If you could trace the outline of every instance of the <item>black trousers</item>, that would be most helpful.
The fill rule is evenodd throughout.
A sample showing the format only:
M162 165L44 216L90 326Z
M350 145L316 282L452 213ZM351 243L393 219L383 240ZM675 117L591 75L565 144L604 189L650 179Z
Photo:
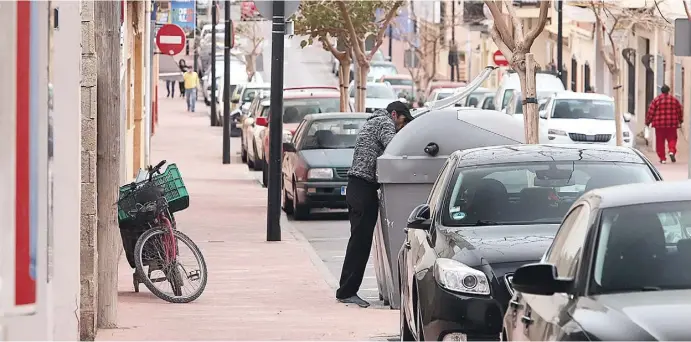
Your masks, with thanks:
M181 95L181 97L184 97L185 95L185 88L184 81L179 81L179 87Z
M346 199L351 230L351 234L347 247L340 279L340 286L336 293L336 297L342 299L356 295L361 285L372 245L374 231L378 217L378 196L377 192L379 185L357 177L350 177L348 181Z

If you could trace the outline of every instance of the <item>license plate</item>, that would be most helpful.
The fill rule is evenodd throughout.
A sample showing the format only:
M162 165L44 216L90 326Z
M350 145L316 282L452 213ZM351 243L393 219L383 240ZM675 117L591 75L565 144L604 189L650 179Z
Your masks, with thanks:
M345 196L346 194L346 190L347 186L342 186L340 192L342 193L340 194Z

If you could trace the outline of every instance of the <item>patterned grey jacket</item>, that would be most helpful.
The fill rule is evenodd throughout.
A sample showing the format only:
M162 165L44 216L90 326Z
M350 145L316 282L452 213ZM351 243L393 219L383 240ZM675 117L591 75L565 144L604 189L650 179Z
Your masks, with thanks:
M376 168L377 158L383 154L385 149L396 133L396 128L393 120L386 110L377 110L367 120L363 126L356 140L353 156L353 163L347 175L358 177L370 182L377 183Z

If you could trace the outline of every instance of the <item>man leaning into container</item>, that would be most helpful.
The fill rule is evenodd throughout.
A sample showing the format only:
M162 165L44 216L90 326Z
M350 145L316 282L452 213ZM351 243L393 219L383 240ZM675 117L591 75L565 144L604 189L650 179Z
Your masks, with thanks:
M340 280L340 286L336 293L336 297L340 302L355 304L361 307L368 307L369 303L356 295L362 282L367 262L370 254L375 226L378 218L378 187L376 168L377 158L382 155L386 147L397 132L413 119L407 105L397 100L389 104L385 110L377 110L366 121L358 135L355 145L352 165L348 173L348 180L346 197L349 219L351 226L351 234L347 247Z

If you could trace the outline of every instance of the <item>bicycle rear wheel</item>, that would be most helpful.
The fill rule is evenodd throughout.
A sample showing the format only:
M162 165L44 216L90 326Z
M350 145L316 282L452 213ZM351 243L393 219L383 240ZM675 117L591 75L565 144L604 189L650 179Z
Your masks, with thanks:
M174 229L173 234L175 241L175 255L170 255L166 258L166 253L170 254L171 244L165 242L170 238L169 228L157 227L144 232L138 240L134 252L136 270L142 283L156 296L171 303L187 303L195 300L202 294L207 282L207 268L202 253L194 242L184 234ZM168 285L167 288L159 288L156 284ZM186 260L193 260L195 264L187 264Z

